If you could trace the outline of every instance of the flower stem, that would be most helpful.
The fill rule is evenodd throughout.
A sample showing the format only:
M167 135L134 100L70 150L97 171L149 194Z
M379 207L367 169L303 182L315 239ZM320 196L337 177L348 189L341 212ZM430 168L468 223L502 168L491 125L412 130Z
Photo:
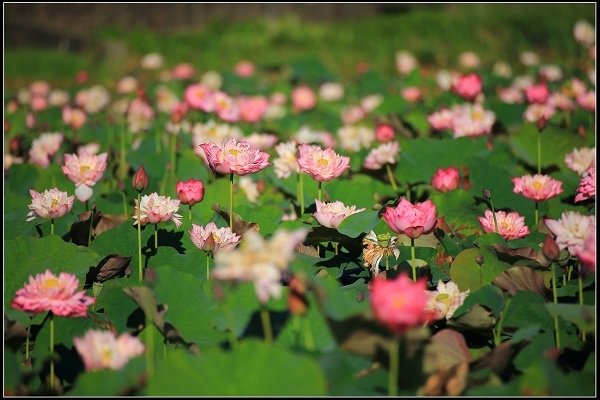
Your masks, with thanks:
M583 283L582 272L581 264L578 264L578 277L579 297L579 303L582 307L584 305L583 298ZM581 333L583 342L584 341L586 340L586 333L582 329Z
M322 201L322 181L319 181L318 186L318 197L319 201Z
M386 169L388 177L388 178L395 193L398 193L398 188L392 171L389 163L387 164L386 165Z
M538 131L537 151L537 170L538 174L541 174L541 157L542 152L541 139L541 131Z
M305 204L304 194L303 177L301 173L298 173L299 178L300 182L300 216L302 216L304 212Z
M146 317L146 361L147 377L148 381L153 375L154 371L154 357L153 353L154 347L154 340L153 323L147 315Z
M268 310L264 304L261 304L260 312L263 329L264 338L266 343L270 345L273 341L273 336L271 324L270 320L270 316Z
M55 225L54 227L55 223L54 225L54 219L51 219L51 235L54 235Z
M189 205L189 219L192 220L192 205Z
M127 202L126 196L124 191L121 191L122 198L123 202L123 214L125 217L125 219L128 219Z
M490 197L489 202L490 200L490 206L492 210L493 217L495 228L496 233L500 234L499 233L499 230L495 210L492 199Z
M555 265L551 265L552 270L553 292L553 303L557 305L557 280L555 268ZM556 347L560 349L560 336L559 325L558 316L554 317L555 339L556 343Z
M30 337L31 325L32 321L31 320L31 315L30 318L30 322L28 325L27 330L25 356L26 365L29 365L29 357Z
M88 233L88 243L87 241L88 246L90 245L91 241L93 224L94 210L92 207L90 218L90 221Z
M411 188L409 183L407 183L406 196L408 201L411 202Z
M158 224L155 224L155 230L154 241L155 248L157 251L158 247Z
M206 279L208 280L210 276L209 273L209 266L210 258L208 253L206 253Z
M303 333L306 349L311 352L315 350L314 340L313 337L308 314L307 314L302 318L303 326Z
M339 243L337 242L333 242L334 252L335 250L335 255L338 255L338 251Z
M54 321L53 314L54 313L50 312L50 358L51 356L50 365L50 389L54 389L55 385L54 368L55 370L54 359Z
M413 281L416 281L417 280L416 275L416 261L415 252L414 239L411 238L411 253L412 263L411 268L412 266L412 275Z
M494 342L495 346L499 346L501 343L501 337L503 325L503 322L511 301L511 297L509 295L508 297L502 311L496 328L496 332L494 332Z
M171 142L170 140L171 150L171 170L172 176L175 176L176 164L176 152L177 136L173 134L172 133Z
M230 174L230 195L229 224L231 229L233 230L233 178L233 174L234 173Z
M398 388L399 347L399 339L397 335L395 335L390 346L390 365L388 387L388 396L397 396Z
M157 128L155 130L155 146L156 154L159 155L160 155L161 151L161 136L160 138L161 133L161 129L159 128L159 124L156 124Z
M538 206L539 204L536 200L535 205L535 225L537 228L539 221L539 211Z
M142 252L141 235L141 207L140 208L141 202L141 192L138 192L137 213L137 228L138 250L138 261L139 281L140 285L142 284L143 276Z

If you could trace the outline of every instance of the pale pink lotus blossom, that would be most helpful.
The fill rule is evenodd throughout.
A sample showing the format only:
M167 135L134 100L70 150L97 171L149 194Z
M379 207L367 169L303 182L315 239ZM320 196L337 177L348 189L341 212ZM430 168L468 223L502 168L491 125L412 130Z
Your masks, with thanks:
M240 112L240 119L245 122L254 123L260 121L263 117L266 111L269 104L268 100L262 96L255 96L249 97L245 96L241 96L237 98L237 104L239 108Z
M455 116L454 112L448 109L444 108L430 114L427 118L428 122L433 129L438 131L447 130L451 130L453 127L454 116Z
M513 192L535 201L543 201L548 200L557 196L563 192L562 186L562 182L554 179L547 175L535 174L537 175L527 175L520 177L511 178L514 184Z
M40 112L46 110L48 107L48 102L46 98L47 97L36 96L32 96L29 105L32 111L36 112Z
M544 65L540 67L540 74L542 78L549 82L554 82L558 81L562 79L563 73L560 67L556 65Z
M513 80L512 85L514 87L524 91L526 88L534 84L534 80L532 76L530 75L519 75Z
M528 87L525 90L526 97L528 102L532 104L543 104L547 102L550 93L546 84L541 83L539 84L535 84Z
M353 106L349 106L342 108L341 114L340 118L345 125L351 125L365 118L367 114L364 109L360 106L355 105Z
M30 162L45 168L49 166L51 157L59 150L64 138L63 133L42 133L37 139L33 140L31 147L29 151Z
M85 110L89 114L95 114L107 107L110 101L110 93L106 88L100 85L95 85L90 88L81 90L76 94L75 101L76 105Z
M584 46L588 47L595 44L596 35L594 26L587 21L582 19L576 22L573 28L573 35L576 41Z
M481 61L479 56L475 53L471 51L465 51L467 52L462 52L459 56L459 61L460 65L464 68L471 69L476 68L480 65Z
M523 102L524 98L523 92L519 88L513 87L506 88L500 88L498 91L498 95L501 101L508 104L520 104Z
M279 139L279 137L273 134L259 133L254 132L245 138L250 144L253 147L263 151L272 149L275 145Z
M222 174L234 174L242 176L260 171L270 165L268 161L270 155L252 147L249 142L244 140L239 142L234 138L230 138L226 140L223 140L220 146L213 143L204 143L200 145L204 151L210 167L213 171Z
M155 89L156 101L157 109L161 112L168 114L170 114L175 106L180 103L179 97L168 87L164 85L160 85ZM187 102L187 99L183 100Z
M147 102L140 98L136 98L130 103L127 114L128 128L131 133L137 133L141 131L149 129L153 118L155 114L153 109Z
M271 121L281 119L287 115L287 111L285 107L283 105L279 105L271 102L272 103L269 103L265 111L263 118L267 121Z
M215 109L215 101L213 91L207 86L203 84L192 84L186 88L184 94L184 98L186 102L191 108L199 110L206 112L213 112Z
M64 154L64 164L61 168L66 177L77 186L83 185L94 186L102 177L105 171L107 164L107 153L96 155L85 152L81 154Z
M413 103L417 102L421 100L423 96L423 93L421 88L414 86L410 86L412 87L407 87L402 89L401 94L403 99L409 103Z
M569 111L574 109L575 105L573 101L566 95L560 92L555 92L549 97L548 101L548 105L557 109L565 111Z
M332 135L328 132L315 130L307 126L302 126L293 136L294 140L299 143L311 144L316 143L321 144L325 147L329 148L333 148L336 146L336 142Z
M586 111L595 112L596 108L596 92L594 91L590 91L583 94L578 95L576 99L578 105Z
M189 63L181 63L177 65L176 65L172 71L172 76L174 79L181 80L185 80L193 78L195 71L194 67Z
M439 88L443 91L449 91L452 87L455 82L459 79L461 75L455 71L441 70L436 73L435 79Z
M284 93L280 92L275 92L271 94L270 98L270 102L274 104L281 105L285 105L287 101L287 97Z
M294 258L296 246L304 241L308 232L307 228L293 231L277 230L270 239L266 240L257 232L251 229L244 234L241 245L237 248L230 251L218 252L215 257L215 267L213 275L214 279L253 282L256 294L260 302L264 304L271 298L280 298L282 289L282 273L288 269L289 264Z
M565 156L565 163L567 167L581 176L583 176L591 167L595 167L595 161L596 157L595 152L595 147L591 148L584 147L582 148L575 149L570 153Z
M504 239L509 240L521 238L529 234L530 233L528 228L525 224L525 218L516 212L511 212L497 211L495 214L498 227L498 232ZM478 217L480 223L485 233L491 233L496 232L496 229L494 219L494 215L491 210L486 210L483 217Z
M50 310L55 316L74 317L86 317L88 307L95 302L95 298L86 296L84 291L77 291L79 284L77 277L73 274L62 272L56 277L50 270L46 270L45 272L29 277L29 283L17 291L11 303L12 308L30 313L42 313Z
M371 95L365 96L361 101L360 105L362 108L367 114L370 113L378 107L383 101L383 96L379 94L373 94Z
M573 78L564 85L563 84L562 90L565 94L571 97L575 98L587 92L586 84L577 78Z
M213 70L209 70L202 75L200 79L200 83L205 85L212 90L216 91L220 89L223 83L223 79L222 75L218 72Z
M455 82L453 86L453 90L464 99L470 101L474 100L482 91L482 81L480 77L474 73L462 76Z
M529 67L530 66L538 65L540 61L539 58L538 54L532 51L524 51L519 54L519 58L522 64Z
M63 216L71 210L75 197L76 196L70 196L65 192L63 192L56 188L53 188L40 193L30 188L30 194L32 198L32 203L27 207L31 210L28 214L27 222L36 218L55 219Z
M279 157L273 161L276 176L283 179L289 177L293 173L298 173L300 170L297 160L296 153L297 155L297 145L293 140L288 142L280 143L275 147L275 149Z
M163 222L173 221L178 229L182 222L181 220L182 216L175 213L179 210L180 200L174 200L166 196L160 196L155 192L151 194L142 196L140 204L140 220L138 222L138 201L136 198L133 216L135 226L140 221L142 225L151 224L157 224Z
M367 156L363 164L364 168L372 170L377 170L383 168L387 164L394 164L397 162L397 158L400 151L400 147L398 142L395 141L382 144L376 148L372 149Z
M412 281L406 274L402 273L393 280L388 280L382 277L378 276L371 281L370 292L370 296L371 306L377 320L384 325L395 334L401 334L410 328L422 325L430 321L433 317L433 313L427 309L428 296L426 292L426 280Z
M313 90L309 86L303 85L294 88L291 95L292 104L294 109L298 111L305 111L314 108L317 102L317 98Z
M345 206L341 201L329 202L331 203L322 202L315 198L316 212L312 214L313 216L322 226L330 228L337 229L343 220L349 216L364 211L366 208L357 209L356 206Z
M236 99L223 92L215 92L213 96L215 104L215 108L214 110L219 118L224 121L231 123L239 121L240 117L240 110L238 105Z
M36 120L35 115L33 112L28 112L25 118L25 123L27 128L32 129L34 128L36 124Z
M254 64L251 62L247 60L241 60L235 67L235 71L236 75L240 76L245 78L253 76L255 73L256 68Z
M179 181L176 185L176 192L181 204L189 205L191 206L202 201L204 197L204 185L202 181L191 178L187 181Z
M479 104L463 104L465 105L453 107L453 113L454 113L452 130L455 138L464 136L475 137L486 135L491 133L493 125L496 120L496 115L492 111L486 110Z
M134 93L137 91L138 87L138 82L136 78L132 76L126 76L122 78L118 81L117 87L117 91L121 94L125 94Z
M413 54L407 51L398 51L395 55L395 60L396 68L397 72L401 75L407 75L411 72L418 67L418 62L416 58L415 58Z
M73 129L77 130L81 128L85 124L87 117L84 111L78 108L65 107L62 111L62 118L64 123L69 126Z
M200 155L205 153L201 149L200 144L208 142L219 143L227 139L232 138L243 139L243 134L240 128L234 125L223 123L219 123L212 119L204 123L197 123L192 127L193 141L195 152Z
M436 206L429 200L419 203L413 204L403 197L402 197L396 208L391 207L387 207L383 215L383 219L394 232L406 234L412 239L416 239L422 235L432 232L436 225Z
M258 200L260 193L259 183L255 182L250 176L241 176L238 182L238 186L242 191L250 203L256 204Z
M161 54L154 52L144 55L140 61L140 65L142 69L149 70L156 70L162 67L164 60L163 56Z
M241 238L241 237L234 233L230 227L217 228L214 222L210 222L205 227L194 224L192 224L192 229L188 231L191 237L192 242L197 248L206 252L210 252L215 253L219 251L225 251L234 249L237 245Z
M595 222L594 225L589 227L584 240L583 246L576 254L577 257L582 264L588 271L595 272L596 260L596 239Z
M375 138L378 142L382 143L386 143L392 141L395 137L395 131L391 124L384 123L378 123L375 128Z
M569 253L574 256L584 248L584 243L590 229L595 229L595 217L583 215L579 213L571 211L565 211L558 220L547 219L544 221L549 230L555 235L557 244L560 249L568 249Z
M543 104L538 103L534 103L529 105L524 113L524 120L531 123L535 123L543 117L545 120L549 120L556 113L556 109L549 103Z
M340 144L343 149L347 151L356 152L363 148L369 148L374 140L375 138L375 133L373 128L368 127L361 125L345 125L337 129L337 134L340 140Z
M451 318L456 310L463 304L470 291L468 288L466 292L461 292L458 286L452 281L445 283L440 279L438 283L435 291L426 291L426 293L428 300L425 308L434 314L434 318L438 320L445 318L447 320Z
M332 148L323 149L318 146L302 144L299 148L297 161L301 171L308 174L315 180L323 182L329 181L340 176L345 171L349 168L350 158L338 155Z
M73 337L73 343L83 362L86 371L93 371L105 369L120 370L128 363L130 359L138 356L144 353L145 348L141 341L136 337L131 336L128 332L116 337L112 331L94 330L88 330L83 337Z
M95 142L88 142L90 143L83 144L77 147L77 153L80 157L83 153L96 154L100 151L100 144Z
M460 176L458 168L454 167L449 167L447 168L438 168L432 178L432 185L434 189L440 192L448 192L454 190L458 188L460 183Z
M30 84L29 89L30 92L32 96L37 96L46 98L49 94L51 88L49 83L45 81L39 80L40 81L35 81Z
M324 82L319 88L319 96L322 100L327 101L337 101L342 99L344 95L344 87L340 83L330 82Z
M591 198L595 197L596 187L596 167L590 167L584 176L581 180L578 188L577 189L577 194L574 200L576 203L587 200Z

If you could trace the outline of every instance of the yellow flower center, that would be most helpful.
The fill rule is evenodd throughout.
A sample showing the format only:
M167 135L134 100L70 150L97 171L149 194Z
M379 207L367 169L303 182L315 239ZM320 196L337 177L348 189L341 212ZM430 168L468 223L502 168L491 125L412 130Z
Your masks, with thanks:
M317 161L317 164L322 167L327 167L329 163L329 161L323 158L322 158Z
M90 166L86 165L81 165L80 168L80 173L82 174L87 172L91 170Z
M396 296L392 301L392 307L396 309L402 309L404 305L406 302L403 296Z
M212 235L214 242L219 242L220 240L220 235L219 235L216 233L212 233Z
M53 198L51 202L50 208L55 208L58 204L59 203L58 199Z
M478 111L473 111L471 115L472 119L478 121L483 119L483 113L481 111L477 110Z
M541 186L543 186L541 182L538 181L534 181L532 187L533 185L534 190L538 191L539 190L543 187Z
M449 300L449 295L446 293L441 293L436 296L436 301L440 301L445 302Z
M42 284L42 287L45 289L53 289L58 287L59 286L59 282L58 279L54 278L48 278L50 279L46 279Z
M227 151L229 152L228 153L234 156L234 157L238 155L240 152L239 150L235 149L231 149Z
M100 356L101 360L104 365L108 365L110 362L112 358L112 353L113 353L111 348L108 347L103 349L100 352Z

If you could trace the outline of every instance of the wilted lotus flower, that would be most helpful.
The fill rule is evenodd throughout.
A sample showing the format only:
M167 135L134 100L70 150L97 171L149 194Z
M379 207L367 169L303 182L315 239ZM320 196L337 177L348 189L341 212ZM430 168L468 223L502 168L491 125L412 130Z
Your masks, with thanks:
M373 230L363 239L363 259L365 267L370 269L373 275L379 275L379 265L382 259L394 255L396 259L400 256L400 252L396 245L398 237L387 234L380 237L377 236Z
M582 176L592 167L596 168L595 167L595 147L591 148L583 147L584 148L575 149L570 153L565 156L565 163L568 167L570 169Z
M50 310L54 315L69 317L87 317L87 307L95 302L95 298L86 296L84 291L77 292L79 282L75 275L62 272L57 277L48 270L44 272L29 278L29 283L17 291L11 303L11 307L15 309L31 313L42 313Z
M498 226L498 232L504 239L509 240L521 238L529 234L529 230L525 223L525 218L516 212L511 212L507 213L503 211L498 211L495 213ZM478 217L480 223L484 231L488 233L496 232L494 217L492 211L486 209L484 217Z
M400 148L398 142L391 142L382 144L376 148L371 150L367 156L363 164L364 168L372 170L377 170L383 168L387 164L396 164L398 155Z
M65 192L63 192L56 188L52 188L41 193L39 193L34 190L30 190L30 194L32 198L32 203L28 206L31 211L28 214L27 221L31 221L37 217L49 219L54 219L63 216L71 210L75 196L70 196Z
M345 206L342 202L338 201L329 203L319 201L318 199L315 199L316 205L316 212L312 214L315 218L322 226L330 228L337 229L343 220L349 216L365 210L364 208L356 209L356 206Z
M176 213L178 210L180 204L180 200L173 200L169 197L165 196L159 196L156 192L149 195L142 196L140 208L140 221L138 219L138 202L136 198L135 202L135 206L133 215L134 225L141 221L141 224L144 225L148 223L155 224L172 220L175 224L177 228L182 224L181 220L182 216Z
M457 189L460 183L460 177L458 168L454 167L450 167L446 168L438 168L432 178L432 185L434 189L440 192L448 192Z
M81 357L86 371L92 371L104 369L120 370L126 365L131 358L136 357L144 353L145 347L137 337L133 337L128 333L124 333L117 338L112 331L88 330L83 337L73 337L73 343L77 351Z
M426 309L430 311L435 315L435 319L450 319L454 313L464 302L470 291L462 292L455 283L450 281L445 284L440 278L436 290L432 292L426 291L428 298Z
M514 186L513 192L535 201L545 201L557 196L563 192L562 186L562 182L554 179L547 175L535 174L537 175L526 175L522 177L516 177L512 179Z
M204 143L200 145L206 155L210 168L215 172L223 174L234 174L242 176L260 171L270 165L268 161L270 155L252 147L248 141L243 141L239 142L234 138L230 138L226 140L223 140L220 146L213 143Z
M577 194L574 200L576 203L578 202L587 200L595 196L596 188L596 167L590 167L587 172L585 176L581 180L579 186L577 189Z
M301 171L309 174L315 180L323 182L329 181L340 176L345 170L349 168L349 157L344 157L337 154L334 150L329 148L324 150L318 146L302 144L299 149L299 156L297 161Z
M195 246L201 250L212 253L222 250L230 250L236 247L241 237L235 234L230 227L217 228L213 221L203 227L192 223L192 229L188 231Z
M414 240L424 234L430 233L435 228L436 222L436 207L430 200L420 203L412 204L403 197L396 208L387 207L383 216L383 218L391 229L395 232L405 234Z
M584 248L584 243L590 229L595 229L595 217L582 215L576 212L568 211L562 213L560 220L545 219L545 224L556 237L556 242L560 250L567 248L570 254L574 256Z

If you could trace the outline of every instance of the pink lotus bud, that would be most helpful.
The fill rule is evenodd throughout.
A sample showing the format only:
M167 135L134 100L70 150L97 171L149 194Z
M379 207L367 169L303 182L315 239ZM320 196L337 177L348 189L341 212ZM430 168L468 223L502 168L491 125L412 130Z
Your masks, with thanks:
M132 179L132 184L133 188L139 192L146 190L149 184L149 178L142 164L135 173Z
M450 167L445 169L439 168L436 172L432 178L432 185L435 190L442 192L448 192L457 189L459 185L460 181L459 170L454 167Z

